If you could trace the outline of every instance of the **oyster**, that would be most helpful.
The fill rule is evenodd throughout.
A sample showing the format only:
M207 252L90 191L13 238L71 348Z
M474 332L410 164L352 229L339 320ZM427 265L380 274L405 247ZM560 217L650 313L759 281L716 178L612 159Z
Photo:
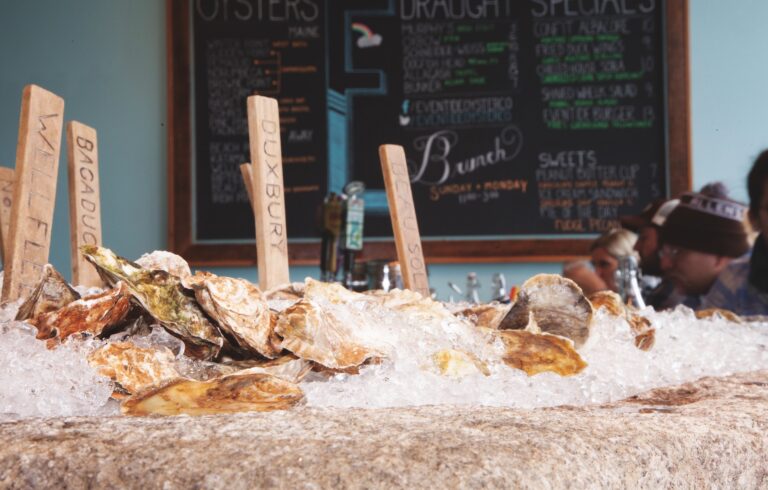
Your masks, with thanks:
M81 250L87 260L95 266L103 280L111 285L119 281L124 281L133 297L144 309L164 327L180 337L187 346L186 354L198 359L210 359L216 356L224 344L224 338L218 330L208 319L196 301L185 293L179 278L163 270L147 270L116 255L111 250L86 244Z
M216 320L221 330L229 335L240 349L247 352L258 354L271 359L276 357L281 352L280 341L274 333L274 318L258 287L245 280L219 276L205 272L200 272L181 281L184 286L194 290L198 302L209 316Z
M608 290L603 290L592 293L588 298L594 310L597 310L603 308L612 315L617 316L624 316L627 310L620 296L615 292Z
M303 401L304 395L298 385L272 375L261 373L239 374L235 373L208 381L199 381L183 379L176 379L158 387L151 388L132 396L122 403L121 410L124 414L138 416L154 414L163 415L177 415L181 414L196 415L231 413L249 411L264 411L288 409Z
M471 353L453 349L447 349L433 353L432 360L439 373L443 375L455 378L461 378L470 375L480 373L486 376L490 376L490 371L487 365Z
M496 333L504 344L505 350L502 359L508 366L525 371L529 376L548 371L556 373L562 376L567 376L576 374L583 370L587 365L573 347L573 342L569 339L545 333L539 334L523 330L501 330Z
M465 318L476 326L481 327L496 329L507 314L511 308L511 304L503 304L496 302L492 302L487 304L480 304L472 305L457 312L458 316Z
M315 302L305 298L285 310L279 317L274 331L283 338L282 347L292 352L300 358L314 361L325 367L333 369L343 369L359 366L371 357L384 357L376 348L366 345L355 333L355 329L360 329L361 325L352 325L348 318L346 322L338 317L338 308L321 307ZM355 320L366 322L365 318L350 308L348 312Z
M75 291L60 274L56 271L52 265L46 264L43 268L42 275L40 281L28 298L20 305L16 318L17 322L37 317L42 314L54 311L80 298L80 294Z
M646 351L650 350L655 343L655 330L648 319L640 315L632 308L624 303L619 295L612 291L598 291L589 296L589 300L595 310L603 308L610 314L614 316L625 318L629 324L632 331L635 337L634 344L640 349Z
M591 304L583 294L580 288L574 282L559 275L549 274L539 274L529 279L523 284L516 301L505 318L499 324L499 330L523 330L529 323L531 315L543 332L561 336L572 340L576 348L581 347L588 338L591 319L593 313Z
M288 354L273 360L265 361L254 361L251 366L235 372L238 374L263 373L272 375L291 382L298 383L312 370L313 365L311 362L295 357L294 355ZM238 364L234 363L228 365L233 367Z
M304 290L305 286L304 283L297 282L283 285L272 288L264 292L264 295L267 301L273 301L284 300L297 301L304 297Z
M106 331L109 327L117 325L125 319L131 307L130 295L124 282L119 282L116 287L98 294L76 300L57 310L46 313L27 321L38 329L37 338L61 341L74 334L85 332L97 337ZM56 345L52 342L49 346Z
M155 251L149 254L143 254L135 263L145 269L152 270L162 270L182 279L191 275L191 271L187 262L180 256L171 252L165 251Z
M738 315L733 312L729 310L718 308L709 308L696 311L695 314L696 318L701 319L716 317L720 317L730 322L737 323L742 323L742 319Z
M143 348L129 342L112 342L92 352L87 359L90 365L96 369L101 375L111 378L118 386L117 395L132 394L180 376L174 365L175 358L171 350L165 347L157 348Z

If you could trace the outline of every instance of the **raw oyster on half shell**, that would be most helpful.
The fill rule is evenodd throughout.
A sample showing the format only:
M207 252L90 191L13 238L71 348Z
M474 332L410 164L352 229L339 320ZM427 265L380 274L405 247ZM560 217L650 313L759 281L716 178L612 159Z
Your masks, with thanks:
M436 352L432 357L432 361L438 372L443 375L455 378L461 378L470 375L481 373L486 376L490 376L490 371L487 365L474 355L463 351L452 349L447 349Z
M163 270L147 270L114 254L111 250L86 244L81 250L87 260L95 266L104 281L113 285L119 281L124 281L134 299L154 318L164 327L179 336L187 346L186 354L198 359L211 359L218 354L224 343L224 339L217 327L212 324L196 301L185 293L179 278Z
M498 329L501 322L510 310L512 305L510 304L503 304L496 302L492 302L487 304L477 304L469 306L456 312L456 315L465 318L476 326L484 328Z
M522 285L516 301L505 318L500 323L499 330L521 330L526 328L532 317L543 332L561 336L572 340L576 348L581 347L586 341L589 336L591 318L593 313L591 305L576 283L559 275L551 274L539 274L529 279Z
M182 280L184 287L194 290L196 299L208 315L216 320L221 330L227 334L241 350L273 359L281 352L280 340L274 333L275 320L259 288L246 280L219 276L205 272L198 272L194 275Z
M16 317L16 321L21 321L35 318L42 314L57 310L80 298L80 296L55 269L52 265L46 264L43 268L41 279L33 291L21 305L18 310Z
M253 411L266 411L288 409L304 401L304 394L297 384L268 374L260 373L240 374L236 373L207 381L199 381L184 379L176 379L158 387L151 388L132 396L122 403L121 410L124 414L138 416L155 414L162 415L177 415L181 414L196 415L231 413Z

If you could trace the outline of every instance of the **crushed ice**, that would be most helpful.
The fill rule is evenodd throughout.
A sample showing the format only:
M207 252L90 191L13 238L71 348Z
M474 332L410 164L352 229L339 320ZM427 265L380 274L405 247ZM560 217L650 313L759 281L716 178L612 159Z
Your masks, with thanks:
M424 360L436 351L448 346L473 353L485 361L492 355L470 330L466 343L463 334L455 335L462 325L446 322L429 332L419 323L392 312L381 313L379 340L392 345L394 354L390 362L363 367L358 376L341 374L324 381L313 378L302 383L309 405L344 407L387 407L443 404L505 406L524 408L601 403L622 399L652 388L672 385L695 380L705 376L722 376L738 372L768 369L768 323L734 324L719 318L697 320L690 309L679 308L673 311L657 312L647 309L642 312L656 327L656 345L649 351L641 351L634 346L632 333L627 323L600 310L595 316L589 341L578 351L589 366L577 376L565 377L548 372L532 376L497 362L491 365L491 377L475 374L459 379L442 376L424 367Z

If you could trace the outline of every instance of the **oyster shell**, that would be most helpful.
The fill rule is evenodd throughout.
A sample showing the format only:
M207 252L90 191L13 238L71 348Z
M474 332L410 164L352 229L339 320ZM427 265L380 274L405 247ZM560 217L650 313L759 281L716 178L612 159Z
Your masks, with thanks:
M556 373L562 376L568 376L576 374L583 370L587 364L574 349L573 342L569 339L545 333L539 334L522 330L501 330L496 333L504 344L505 352L502 357L503 362L511 367L525 371L529 376L548 371Z
M198 415L230 413L250 411L266 411L288 409L303 401L304 395L298 385L272 375L260 373L234 374L207 381L198 381L183 379L176 379L161 386L148 389L129 398L122 403L121 410L124 414L138 416L154 414L163 415L177 415L181 414Z
M174 365L175 358L171 350L165 347L157 348L143 348L129 342L111 342L92 352L87 359L90 365L96 369L101 375L111 378L121 389L117 393L132 394L180 376Z
M696 311L695 314L696 318L701 319L716 317L721 317L726 320L730 322L737 323L742 323L742 318L735 313L729 310L718 308L709 308Z
M46 313L27 321L38 329L37 339L50 339L55 341L48 346L52 346L70 336L77 333L86 332L94 336L98 336L105 332L109 327L117 325L125 319L131 307L130 295L124 282L119 282L116 287L98 294L76 300L57 310Z
M292 352L300 358L314 361L325 367L333 369L343 369L359 366L371 357L384 357L376 348L367 345L355 335L353 329L360 325L351 325L349 321L341 321L334 309L320 306L306 297L285 310L279 317L274 331L283 338L282 347ZM357 319L367 321L360 314ZM354 311L350 309L349 314L355 315Z
M124 281L133 297L144 309L164 327L180 337L187 344L186 354L194 358L207 360L217 356L224 343L224 339L218 329L208 319L196 301L185 293L179 278L163 270L147 270L114 254L111 250L89 245L81 247L81 251L87 260L95 266L104 281L113 285L118 281Z
M81 297L54 268L51 264L46 264L43 268L42 276L38 284L27 299L20 306L15 319L18 321L23 321L31 318L35 318L42 314L57 310Z
M453 349L447 349L436 352L432 357L432 362L440 374L455 378L461 378L470 375L480 373L486 376L490 376L490 371L487 365L471 353Z
M304 290L305 286L304 283L297 282L283 285L272 288L264 292L264 296L267 301L275 301L284 300L297 301L304 297Z
M655 330L648 319L640 315L632 308L624 303L619 295L612 291L598 291L589 296L589 300L595 310L603 308L610 314L614 316L625 318L629 324L632 331L635 337L634 342L637 347L642 350L647 351L651 349L655 343Z
M572 340L576 348L580 347L587 341L593 311L591 305L578 286L574 282L559 275L551 274L539 274L526 281L521 288L517 300L499 326L499 330L524 330L529 323L531 315L543 332L561 336Z
M280 341L274 333L275 322L272 314L258 287L245 280L219 276L205 272L199 272L181 281L184 286L194 290L198 302L205 312L218 322L219 327L233 339L238 348L247 352L258 354L271 359L277 357L282 349L279 347Z
M191 271L187 262L180 256L171 252L165 251L154 251L151 253L142 255L139 259L136 260L136 264L145 269L152 270L162 270L182 279L191 275Z
M496 302L492 302L487 304L482 304L472 305L456 313L456 315L465 318L476 326L481 327L496 329L510 310L512 305L510 304L503 304Z
M255 361L254 365L238 371L235 373L240 374L262 373L269 374L294 383L299 383L313 368L313 363L296 357L294 355L288 354L273 360L265 361ZM229 366L237 366L234 363Z

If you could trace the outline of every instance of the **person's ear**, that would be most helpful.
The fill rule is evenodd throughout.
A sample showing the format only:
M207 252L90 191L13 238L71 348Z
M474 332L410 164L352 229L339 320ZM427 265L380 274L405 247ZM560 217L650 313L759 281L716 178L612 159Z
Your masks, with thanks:
M723 256L716 256L715 266L715 270L720 271L726 267L732 260L732 258L731 257Z
M749 224L750 224L753 230L758 230L759 228L759 218L754 211L750 208L747 215L748 215Z

